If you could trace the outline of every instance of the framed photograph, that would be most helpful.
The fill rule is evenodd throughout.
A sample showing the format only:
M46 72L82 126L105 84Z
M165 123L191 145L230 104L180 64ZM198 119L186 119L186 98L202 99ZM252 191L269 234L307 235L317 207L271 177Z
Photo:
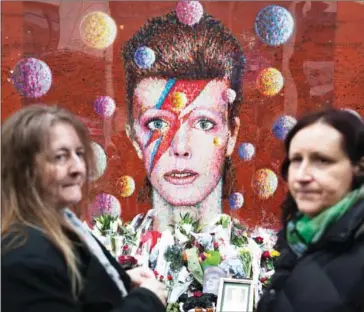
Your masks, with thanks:
M253 284L252 280L241 279L221 278L220 283L216 312L253 312L254 293Z

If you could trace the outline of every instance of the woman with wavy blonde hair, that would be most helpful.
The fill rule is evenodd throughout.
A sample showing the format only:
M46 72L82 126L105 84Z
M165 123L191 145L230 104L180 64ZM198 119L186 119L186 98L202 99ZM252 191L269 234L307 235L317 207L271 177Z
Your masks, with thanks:
M42 105L31 105L17 112L4 122L2 129L2 172L1 194L2 216L2 306L5 311L41 312L112 311L163 311L166 297L164 288L155 278L151 270L139 268L125 272L102 245L92 235L75 214L88 188L88 181L94 170L94 157L88 132L84 125L72 114L60 108Z

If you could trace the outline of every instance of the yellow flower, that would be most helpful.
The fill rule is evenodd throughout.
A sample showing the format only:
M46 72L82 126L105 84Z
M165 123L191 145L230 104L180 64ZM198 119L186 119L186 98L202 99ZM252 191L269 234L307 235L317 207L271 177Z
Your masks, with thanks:
M271 251L270 252L270 256L273 257L279 257L280 256L280 252L276 251L278 250L273 250Z

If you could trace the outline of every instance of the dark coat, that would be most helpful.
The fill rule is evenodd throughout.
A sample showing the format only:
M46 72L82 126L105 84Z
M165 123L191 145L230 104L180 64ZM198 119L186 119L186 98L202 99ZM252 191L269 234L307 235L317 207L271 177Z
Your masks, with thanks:
M74 235L69 236L75 244L80 261L80 270L84 280L84 287L78 299L73 298L71 287L71 282L68 276L66 263L61 253L56 248L44 235L41 231L31 228L24 228L27 238L26 243L19 247L2 254L1 291L1 298L2 311L7 312L136 312L165 312L165 307L154 293L144 288L138 288L131 290L131 282L129 277L117 262L104 247L100 244L106 256L119 273L129 293L123 300L119 290L100 263Z
M276 272L272 279L272 283L262 297L258 306L257 312L364 312L364 201L361 201L351 209L335 224L328 228L323 237L317 244L310 246L302 258L298 259L286 243L283 232L280 235L279 242L281 254L276 265Z

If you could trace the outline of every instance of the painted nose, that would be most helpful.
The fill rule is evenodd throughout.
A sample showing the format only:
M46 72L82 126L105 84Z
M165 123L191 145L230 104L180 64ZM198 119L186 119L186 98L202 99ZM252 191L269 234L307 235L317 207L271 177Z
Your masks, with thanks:
M189 141L189 137L187 135L186 131L183 129L179 129L175 135L171 145L171 154L176 157L183 158L190 158L191 156L191 150Z

